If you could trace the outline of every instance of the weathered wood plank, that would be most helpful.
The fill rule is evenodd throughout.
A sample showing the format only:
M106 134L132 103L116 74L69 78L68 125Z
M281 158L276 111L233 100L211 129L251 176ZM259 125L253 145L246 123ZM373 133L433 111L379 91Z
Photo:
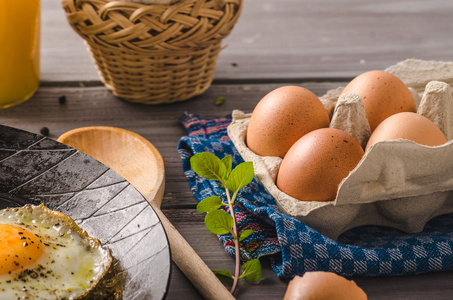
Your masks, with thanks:
M215 236L208 232L203 223L203 216L198 214L195 210L196 201L183 174L179 154L176 149L180 137L188 133L178 122L178 118L186 111L198 113L208 117L226 116L234 109L250 111L265 93L284 84L241 84L237 85L217 84L211 87L206 94L191 100L170 105L149 106L130 103L115 98L103 86L86 88L43 86L32 99L20 105L0 111L0 119L2 124L8 125L38 133L43 126L49 127L52 138L56 138L65 131L82 126L104 125L120 127L134 131L149 139L162 153L166 168L166 190L162 205L163 211L206 263L213 269L234 269L234 260L224 250ZM370 299L448 299L453 291L453 271L411 276L379 278L353 278L365 290ZM264 260L263 280L259 285L242 283L237 296L241 299L282 299L288 281L282 281L275 276L268 262ZM200 299L199 295L182 273L173 264L173 272L168 299ZM323 95L328 90L344 84L346 82L335 82L313 83L298 83L319 95ZM214 106L214 100L219 96L224 96L228 99L222 106ZM68 99L64 105L59 104L58 98L63 95Z
M51 138L56 139L63 133L74 128L99 125L119 127L131 130L143 136L152 142L162 154L165 163L166 177L166 192L164 198L163 207L195 206L196 202L183 173L180 156L177 150L179 139L188 133L178 120L185 112L191 112L207 117L225 117L235 109L240 109L251 112L256 104L266 93L283 84L259 85L228 85L214 85L204 94L194 99L170 105L151 106L127 102L116 98L103 86L86 88L64 87L53 88L45 86L40 88L34 97L22 104L5 110L0 110L0 119L3 124L39 134L42 127L49 128ZM328 90L346 83L325 83L297 83L320 95L324 94ZM214 105L214 100L223 95L226 99L223 105L219 106ZM58 99L62 96L66 96L66 104L60 104Z
M308 78L350 78L362 72L374 69L382 69L408 58L414 58L430 60L453 60L453 47L451 14L453 10L453 2L446 0L424 1L420 0L398 1L389 0L376 2L355 0L335 1L282 0L277 2L270 0L245 0L242 14L232 33L223 43L227 46L220 54L215 75L215 80L235 80L242 79L265 80L282 80ZM68 81L99 81L98 75L82 40L69 26L59 0L43 0L42 57L42 80L55 82Z
M233 33L227 40L229 46L222 55L217 72L219 78L303 78L350 77L371 69L383 69L409 57L429 60L453 60L453 54L450 50L453 42L450 38L453 3L444 0L432 1L382 1L376 2L355 0L341 1L302 1L298 0L268 1L245 1L244 12ZM236 62L238 67L229 66L228 62Z
M139 133L151 141L163 155L166 168L166 190L162 207L165 214L212 269L233 269L234 260L228 256L216 237L208 232L203 223L203 217L195 212L196 202L181 168L181 160L176 149L178 140L187 133L177 120L186 111L209 117L227 116L234 109L251 111L260 98L273 88L290 83L300 84L321 96L329 89L345 84L344 80L371 69L382 69L407 58L434 60L453 60L453 39L451 39L453 2L446 0L423 1L419 0L370 2L357 0L337 1L279 0L245 0L242 15L232 33L225 41L226 47L220 54L215 75L216 83L205 94L192 100L170 105L150 106L129 103L115 98L101 84L94 65L82 39L74 32L67 22L59 0L42 0L42 86L34 97L21 105L0 111L0 123L38 133L43 126L50 128L50 137L55 139L64 132L77 127L100 125L121 127ZM367 293L370 299L451 299L453 271L411 276L379 278L353 278ZM288 282L276 278L268 262L264 259L263 281L258 285L243 283L237 295L240 299L282 299ZM174 264L168 299L199 299L200 295ZM214 102L220 95L228 99L222 106L215 106ZM67 97L66 104L60 105L57 99L63 95ZM308 79L320 81L337 80L318 83L307 82Z
M92 125L103 125L123 127L143 135L158 144L164 142L172 142L175 148L180 137L187 134L186 130L180 125L178 119L186 112L196 113L206 117L221 117L229 115L235 108L251 112L256 104L266 93L278 87L289 84L301 85L319 95L323 95L326 91L346 84L346 82L326 82L322 83L306 82L298 82L294 83L270 84L221 84L211 86L206 93L190 100L172 104L155 106L139 104L124 101L115 97L103 86L86 88L70 87L56 87L42 86L31 99L17 106L0 111L0 118L3 123L37 133L43 125L49 127L51 133L50 137L56 138L62 133L73 128ZM217 106L213 103L220 96L227 98L223 105ZM66 104L60 104L58 99L62 96L66 96Z

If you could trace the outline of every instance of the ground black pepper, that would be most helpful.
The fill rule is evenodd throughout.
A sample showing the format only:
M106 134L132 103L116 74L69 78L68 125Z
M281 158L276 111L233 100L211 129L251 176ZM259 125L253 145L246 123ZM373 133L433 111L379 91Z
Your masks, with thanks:
M63 105L64 104L66 103L66 97L67 96L63 95L58 98L59 104Z
M40 133L45 136L49 136L50 131L49 128L45 127L43 127L40 129Z

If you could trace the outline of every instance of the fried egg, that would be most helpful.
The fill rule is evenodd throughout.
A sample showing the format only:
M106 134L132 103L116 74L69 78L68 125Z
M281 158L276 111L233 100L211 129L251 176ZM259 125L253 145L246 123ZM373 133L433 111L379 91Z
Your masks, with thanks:
M74 222L70 217L63 213L51 210L42 204L37 206L33 205L27 205L17 208L7 208L0 211L0 299L78 299L89 293L107 272L112 262L112 257L109 250L103 248L99 240L91 237Z

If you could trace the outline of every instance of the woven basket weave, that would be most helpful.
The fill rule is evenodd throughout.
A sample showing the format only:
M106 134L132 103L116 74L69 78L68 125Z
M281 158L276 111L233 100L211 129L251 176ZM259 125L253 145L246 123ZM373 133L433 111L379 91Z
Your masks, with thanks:
M213 79L216 62L221 46L221 41L230 33L240 14L242 7L242 0L185 0L169 5L154 4L150 5L123 1L95 0L61 0L70 26L86 41L87 47L94 59L103 83L116 96L132 102L148 104L168 103L185 100L202 93L209 87Z

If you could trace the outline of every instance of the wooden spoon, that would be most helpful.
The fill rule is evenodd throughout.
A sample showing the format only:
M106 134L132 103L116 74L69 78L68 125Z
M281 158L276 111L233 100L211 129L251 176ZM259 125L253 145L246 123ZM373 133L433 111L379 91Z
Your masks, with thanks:
M58 141L74 148L98 160L130 182L148 201L160 219L168 237L171 250L171 255L173 260L203 296L207 299L235 299L232 295L203 261L183 237L163 214L160 208L164 191L165 181L164 165L162 157L158 151L148 140L137 134L120 128L97 126L80 128L69 131L59 137Z

